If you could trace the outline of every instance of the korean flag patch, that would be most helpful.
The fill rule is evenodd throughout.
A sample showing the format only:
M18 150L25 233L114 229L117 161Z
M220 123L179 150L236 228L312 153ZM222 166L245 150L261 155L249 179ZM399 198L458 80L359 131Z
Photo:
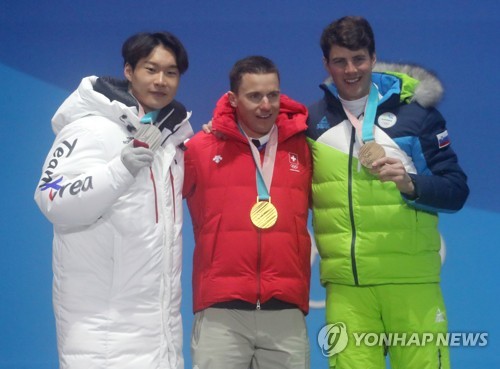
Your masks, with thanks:
M445 131L441 133L436 136L438 141L438 145L440 149L445 147L449 145L450 144L450 140L447 129Z

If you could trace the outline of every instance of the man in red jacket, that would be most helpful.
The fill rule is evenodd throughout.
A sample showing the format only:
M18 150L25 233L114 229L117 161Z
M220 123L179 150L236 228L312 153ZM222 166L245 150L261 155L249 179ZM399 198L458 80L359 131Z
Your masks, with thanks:
M230 71L230 91L221 97L215 108L212 124L213 134L198 133L186 145L184 190L193 223L195 242L193 274L193 294L195 318L191 346L193 367L203 369L242 368L309 368L309 347L304 315L308 313L310 279L310 239L307 228L308 207L311 179L311 158L305 138L307 111L305 107L280 93L279 72L271 60L260 56L251 56L238 61Z

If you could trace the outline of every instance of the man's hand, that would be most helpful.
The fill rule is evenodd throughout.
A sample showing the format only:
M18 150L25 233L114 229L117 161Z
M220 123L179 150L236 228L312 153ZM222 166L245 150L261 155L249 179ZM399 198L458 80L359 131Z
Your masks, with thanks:
M406 171L404 166L401 160L389 157L384 157L373 162L370 172L374 175L378 177L381 182L386 182L391 181L395 183L399 191L411 197L415 195L415 188L411 178Z
M207 134L214 134L218 139L222 139L225 140L226 138L226 136L222 133L219 131L214 131L212 127L212 120L211 120L207 123L202 125L202 131Z
M154 158L154 153L149 148L143 147L133 147L133 141L122 149L121 156L121 160L130 173L135 177L142 168L151 166Z
M211 120L207 123L202 125L202 129L204 133L208 134L212 133L212 120Z

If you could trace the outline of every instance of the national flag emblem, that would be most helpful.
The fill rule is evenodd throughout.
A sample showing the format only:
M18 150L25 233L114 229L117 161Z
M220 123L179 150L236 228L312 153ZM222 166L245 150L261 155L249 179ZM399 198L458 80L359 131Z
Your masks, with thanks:
M441 133L436 136L438 141L438 145L440 149L445 147L449 145L450 144L450 140L447 129L445 131Z
M298 155L294 153L290 152L288 154L289 158L290 168L291 171L299 172L299 164Z

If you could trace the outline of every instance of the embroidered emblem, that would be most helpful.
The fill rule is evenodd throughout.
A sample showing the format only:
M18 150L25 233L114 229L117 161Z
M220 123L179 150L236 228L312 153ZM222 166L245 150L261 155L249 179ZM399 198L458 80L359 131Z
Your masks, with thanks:
M294 153L289 152L288 155L289 156L290 170L291 171L299 172L299 164L298 155Z
M215 155L212 160L216 163L217 163L217 164L221 162L223 158L222 157L221 155Z
M445 322L446 320L445 314L438 308L436 314L435 321L436 323Z
M445 131L437 135L436 135L438 142L439 147L440 149L450 145L450 139L447 130L445 130Z

